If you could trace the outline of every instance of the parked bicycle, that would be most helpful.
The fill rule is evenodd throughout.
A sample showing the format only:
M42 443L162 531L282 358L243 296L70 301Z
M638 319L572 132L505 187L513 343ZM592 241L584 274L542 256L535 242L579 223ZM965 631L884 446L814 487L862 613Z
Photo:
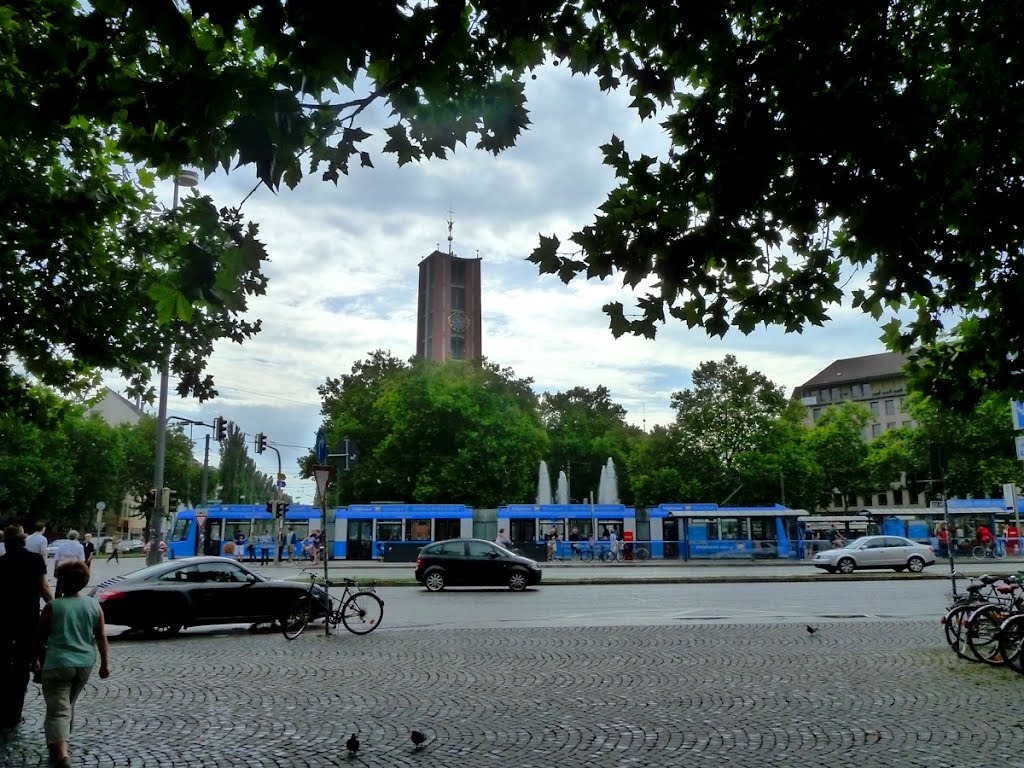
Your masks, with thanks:
M307 569L302 572L310 577L310 585L307 593L299 598L282 624L283 634L289 641L298 637L312 618L323 616L332 628L341 623L349 631L358 635L368 634L379 626L383 616L384 602L376 593L372 585L360 585L355 580L346 578L342 580L344 588L341 598L335 599L327 589L332 585L315 572Z

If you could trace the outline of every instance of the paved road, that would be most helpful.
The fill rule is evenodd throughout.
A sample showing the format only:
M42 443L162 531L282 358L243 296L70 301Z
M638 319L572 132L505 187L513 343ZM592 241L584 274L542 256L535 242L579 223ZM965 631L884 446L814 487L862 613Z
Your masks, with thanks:
M675 563L618 564L544 563L543 585L574 583L681 582L723 581L750 582L806 580L816 582L837 582L861 579L908 580L949 579L949 562L940 562L929 568L921 575L895 573L891 571L867 571L848 576L826 574L807 563L760 561L748 561L725 564L707 562ZM332 578L346 577L392 584L414 585L413 564L364 561L330 561L329 572ZM967 575L979 575L985 573L1010 573L1024 569L1024 560L982 561L966 560L957 562L957 570ZM125 558L119 563L94 562L91 583L95 584L111 576L127 573L146 566L143 558ZM301 579L303 565L285 563L280 565L253 566L256 570L276 578ZM322 574L322 565L316 571Z
M550 768L652 766L915 766L1024 766L1024 732L1017 724L1022 680L1012 673L957 661L943 645L937 622L822 622L813 637L799 624L714 624L624 627L382 630L365 637L308 633L290 643L277 634L193 634L166 641L117 640L113 644L113 677L91 681L79 703L72 747L77 765L92 767L222 766L231 767L409 766ZM25 722L16 739L0 744L0 766L43 765L40 695L32 685ZM422 752L413 753L407 737L411 728L423 729L431 739ZM345 759L343 741L356 730L363 745L356 760Z

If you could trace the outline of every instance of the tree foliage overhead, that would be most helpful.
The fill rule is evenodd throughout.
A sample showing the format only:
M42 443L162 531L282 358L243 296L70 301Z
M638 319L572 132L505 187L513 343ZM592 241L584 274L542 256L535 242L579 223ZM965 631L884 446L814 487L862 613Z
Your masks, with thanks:
M628 88L639 117L660 117L673 146L665 159L631 155L615 136L601 149L620 180L594 221L571 235L567 252L557 237L543 237L530 259L563 279L618 276L641 293L634 316L617 303L606 306L613 332L652 335L668 317L720 336L732 328L748 334L762 322L792 331L824 323L843 296L849 267L865 285L852 291L852 303L878 319L888 310L904 310L907 323L888 322L883 336L891 349L906 352L921 346L911 371L926 393L968 406L987 390L1024 390L1024 367L1016 357L1024 343L1019 308L1024 297L1021 263L1024 229L1017 224L1024 196L1021 180L1024 145L1024 59L1024 6L1012 0L895 0L883 3L754 2L648 3L595 0L578 4L564 40L555 35L554 49L575 71L598 74L603 88Z

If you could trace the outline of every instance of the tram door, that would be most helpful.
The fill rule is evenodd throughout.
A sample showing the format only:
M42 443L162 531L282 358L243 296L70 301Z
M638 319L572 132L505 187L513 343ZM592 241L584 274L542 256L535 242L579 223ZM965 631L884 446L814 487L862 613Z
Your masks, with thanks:
M679 559L679 520L675 518L665 518L663 522L664 559Z
M347 527L347 537L346 560L372 560L372 520L357 520L349 519Z
M203 554L208 555L217 556L221 554L222 524L222 520L212 520L207 518L204 528L205 528L203 540Z

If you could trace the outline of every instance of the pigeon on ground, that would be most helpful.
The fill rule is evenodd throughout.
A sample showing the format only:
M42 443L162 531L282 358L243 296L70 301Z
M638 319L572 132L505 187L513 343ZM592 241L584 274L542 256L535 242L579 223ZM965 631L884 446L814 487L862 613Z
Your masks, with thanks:
M418 730L412 730L410 736L411 740L414 745L414 750L418 750L426 742L427 738L423 733Z
M349 756L353 756L359 751L360 743L355 732L351 737L344 743L349 753Z
M814 627L810 625L806 625L806 630L809 634L813 636L818 630Z

